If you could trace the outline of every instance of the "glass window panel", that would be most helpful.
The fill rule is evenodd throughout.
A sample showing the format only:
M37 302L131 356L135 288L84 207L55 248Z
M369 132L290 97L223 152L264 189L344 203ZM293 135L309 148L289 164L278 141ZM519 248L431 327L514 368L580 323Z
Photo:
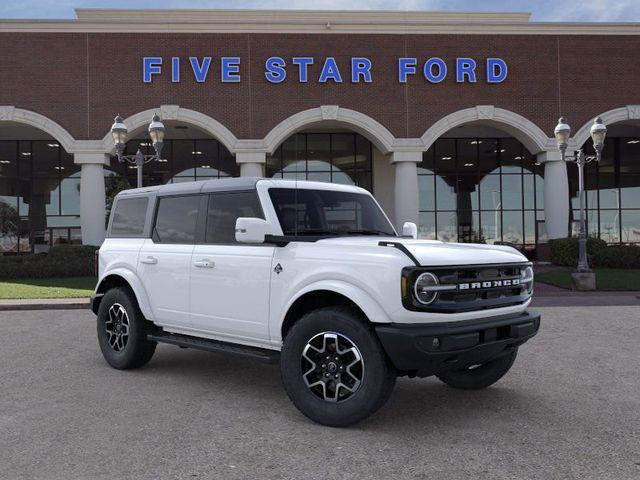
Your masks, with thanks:
M422 162L418 164L418 174L427 173L433 173L434 166L434 162L435 146L432 146L430 149L422 154Z
M502 208L511 210L522 209L522 179L521 175L506 175L502 174Z
M640 138L618 138L619 144L620 166L620 175L621 181L626 174L640 174ZM605 145L612 142L608 141Z
M523 169L524 173L529 173L542 174L544 170L544 166L542 164L538 165L536 163L536 156L528 152L523 145L522 150Z
M356 141L356 168L361 169L368 170L372 170L372 145L370 141L361 135L357 134L355 135Z
M524 150L520 142L512 138L501 138L499 144L499 149L501 168L502 173L515 174L522 172L523 157L524 158L523 150Z
M600 237L608 243L620 243L620 214L619 210L600 210Z
M479 213L476 211L458 210L457 214L458 230L458 241L468 243L482 243L484 239L480 232L479 223Z
M344 172L337 172L335 171L331 173L331 182L339 184L350 185L355 185L354 177L352 179L353 171L349 172L348 171ZM311 171L310 174L311 176ZM366 176L366 171L365 174Z
M27 141L20 141L19 144L18 165L19 173L20 178L25 179L31 179L32 173L32 161L31 142Z
M589 236L598 237L598 210L590 210L585 212L585 216L587 223L587 231ZM580 217L580 213L579 209L575 209L570 211L570 235L575 236L579 236Z
M330 134L306 134L307 148L306 154L307 158L307 167L309 171L331 171Z
M33 141L31 153L34 177L54 177L58 176L60 168L59 159L59 147L51 147L48 145L56 145L58 144L47 141Z
M622 232L622 241L626 243L636 243L640 242L640 210L629 210L621 212L622 218L621 222Z
M454 187L450 185L439 175L435 176L436 188L436 201L438 210L456 210L456 195ZM455 177L447 177L454 181L455 181Z
M220 152L219 168L218 168L220 177L238 177L240 174L240 167L237 163L235 158L228 150L224 145L220 144L219 146Z
M446 242L457 242L457 217L455 212L437 212L437 239Z
M373 193L372 175L371 171L356 170L356 171L351 173L351 176L355 182L357 186L364 188ZM333 175L335 182L335 172Z
M47 227L68 227L75 226L80 227L81 224L79 215L74 216L51 216L47 217Z
M480 180L480 201L482 210L496 210L501 208L500 179L500 175L487 175Z
M544 178L539 175L535 175L536 200L536 206L538 210L544 210Z
M479 154L479 170L481 174L497 173L496 171L498 167L498 140L496 139L483 138L477 140L482 142L478 144Z
M60 148L60 169L61 175L66 177L70 176L74 174L79 174L81 169L80 165L74 163L74 159L73 155L68 153L62 148Z
M520 244L524 243L523 228L523 223L522 212L518 211L504 211L502 219L503 223L503 241L516 244Z
M457 177L456 190L456 201L458 210L476 210L479 208L478 199L478 180L476 175L460 175Z
M80 215L80 178L66 178L61 181L60 187L61 197L61 215Z
M195 178L194 157L197 156L193 153L196 152L194 142L193 140L172 140L173 147L172 158L170 163L173 176Z
M418 237L422 239L436 239L435 218L435 212L420 212L419 217L418 233Z
M640 175L634 175L633 181L637 181L636 186L630 187L624 187L620 189L621 197L621 204L622 208L640 208ZM631 183L631 179L625 179L630 183ZM628 175L631 177L633 175Z
M110 231L110 236L134 237L142 235L144 228L146 213L148 202L148 198L126 198L118 200L114 209L112 223Z
M194 155L196 171L196 177L204 176L205 177L218 177L219 160L218 155L218 142L213 139L195 140L195 155Z
M29 202L31 215L39 215L43 212L46 211L46 215L58 215L59 211L60 199L59 182L57 178L47 179L34 179ZM33 211L37 208L37 213Z
M470 173L478 171L478 148L485 148L485 144L486 140L482 139L468 139L457 139L456 143L457 145L457 171L460 173Z
M486 243L491 244L495 243L497 241L501 241L502 237L502 224L501 213L498 209L494 211L481 211L481 225L483 237L485 238Z
M201 195L187 195L189 196L167 197L159 199L156 220L154 228L154 241L165 243L191 244L195 242L196 225ZM115 207L118 208L119 204Z
M18 242L20 231L20 219L17 206L17 198L13 196L4 195L10 188L7 183L13 179L4 179L0 178L0 252L17 252L18 248Z
M277 150L271 155L268 154L266 157L265 174L267 178L272 177L282 177L282 161L281 157L282 153L282 146L279 146Z
M524 209L535 209L535 176L528 174L523 176L523 191Z
M307 180L312 181L328 182L327 183L331 182L331 172L308 172L307 176ZM340 173L336 172L336 176L340 175L338 174Z
M305 171L306 170L297 171L299 172L293 171L286 171L286 168L283 174L283 178L285 179L296 180L294 179L301 180L305 180L307 179L307 175Z
M51 246L66 244L70 243L69 242L69 230L66 228L51 228Z
M18 177L18 165L17 152L18 144L14 141L0 141L0 177Z
M306 163L305 161L306 155L305 151L306 147L306 138L304 134L297 134L293 135L283 142L282 146L283 162L283 171L287 172L306 171Z
M435 145L435 165L436 171L439 175L454 174L456 173L456 166L455 157L456 143L455 139L439 139Z
M82 244L82 240L81 229L79 228L71 228L69 229L70 239L70 243L74 245L78 245Z
M536 244L536 234L535 230L536 226L535 211L524 211L524 244Z
M619 192L617 188L599 188L599 204L601 209L606 208L619 208L620 204L619 199ZM592 202L590 197L588 201L589 208L595 208L595 202Z
M335 170L339 171L352 170L355 166L355 136L352 134L331 134L331 159L334 172Z
M235 227L237 218L241 217L264 218L256 192L239 192L235 193L218 195L211 195L209 199L208 211L206 225L206 243L219 244L231 244L236 243L235 236Z
M434 175L418 175L419 201L419 210L435 210L435 200Z

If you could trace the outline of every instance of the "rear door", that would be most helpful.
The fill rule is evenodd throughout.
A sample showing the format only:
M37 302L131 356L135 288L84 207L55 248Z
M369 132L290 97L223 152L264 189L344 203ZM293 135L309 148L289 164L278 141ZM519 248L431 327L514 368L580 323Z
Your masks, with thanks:
M186 328L190 326L189 315L190 263L195 244L198 214L201 202L207 197L202 195L159 196L156 210L151 239L146 239L139 254L138 263L138 272L147 291L156 323L164 326Z
M249 342L268 340L269 295L271 264L274 251L274 246L264 244L256 245L240 244L235 241L235 224L238 217L264 217L256 191L247 191L209 194L203 243L196 245L193 252L191 266L191 321L193 328L219 337Z

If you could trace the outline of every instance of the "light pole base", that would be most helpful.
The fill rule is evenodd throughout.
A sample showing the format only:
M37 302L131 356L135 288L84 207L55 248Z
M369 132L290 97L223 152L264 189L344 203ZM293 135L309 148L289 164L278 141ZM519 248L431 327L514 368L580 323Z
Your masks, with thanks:
M596 276L593 271L587 272L576 272L571 273L572 285L572 289L579 291L591 291L596 289Z

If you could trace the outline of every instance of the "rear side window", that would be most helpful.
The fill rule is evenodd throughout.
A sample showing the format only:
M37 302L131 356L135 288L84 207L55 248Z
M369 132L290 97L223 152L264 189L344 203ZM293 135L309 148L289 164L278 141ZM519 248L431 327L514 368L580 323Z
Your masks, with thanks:
M236 243L235 236L235 226L237 218L244 217L264 218L259 200L255 191L249 192L239 192L210 195L209 199L207 217L205 242L209 244L231 244Z
M111 237L140 237L143 235L148 199L147 197L139 197L137 198L129 198L119 199L116 203L113 215L110 233Z
M189 196L165 197L159 199L153 236L153 240L158 243L168 243L191 244L195 243L196 227L201 195L191 195Z

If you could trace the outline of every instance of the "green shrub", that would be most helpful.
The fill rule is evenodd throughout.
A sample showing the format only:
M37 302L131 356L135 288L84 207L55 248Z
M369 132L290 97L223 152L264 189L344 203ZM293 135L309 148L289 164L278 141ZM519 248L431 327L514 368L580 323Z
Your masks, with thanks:
M593 266L597 267L620 268L640 268L640 246L630 245L611 245L594 253Z
M579 248L578 243L578 238L574 237L568 238L549 240L550 250L550 259L553 264L561 266L568 266L572 267L577 265ZM605 241L594 237L587 238L587 256L590 263L593 262L594 254L608 248Z
M48 253L12 256L0 256L0 279L37 278L62 277L93 276L93 258L96 247L88 246L80 246L64 245L52 247Z

